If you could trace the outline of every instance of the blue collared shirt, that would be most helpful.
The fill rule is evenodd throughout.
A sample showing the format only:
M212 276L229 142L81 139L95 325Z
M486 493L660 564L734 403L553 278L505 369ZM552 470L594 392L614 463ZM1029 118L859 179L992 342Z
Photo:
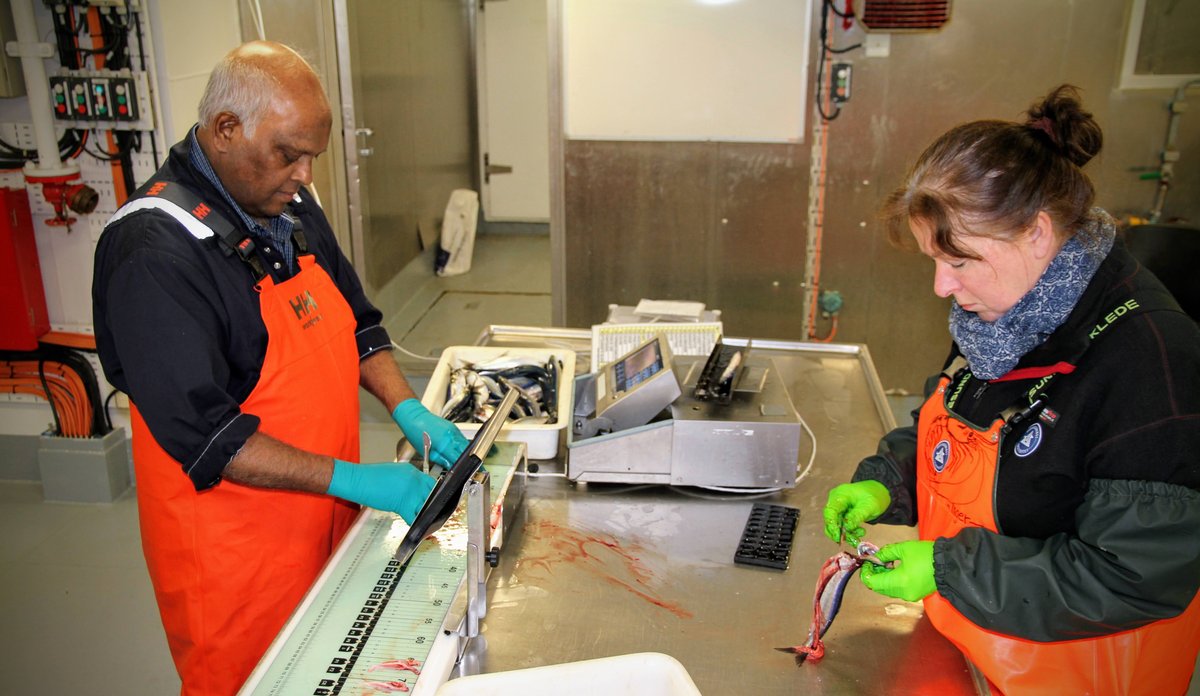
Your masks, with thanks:
M244 226L256 237L274 245L283 258L285 269L277 269L284 278L291 277L296 271L296 255L292 243L293 219L285 213L268 219L268 227L264 227L248 215L234 200L220 181L199 144L196 134L198 126L194 126L189 133L191 162L194 167L220 192L232 209L236 211Z

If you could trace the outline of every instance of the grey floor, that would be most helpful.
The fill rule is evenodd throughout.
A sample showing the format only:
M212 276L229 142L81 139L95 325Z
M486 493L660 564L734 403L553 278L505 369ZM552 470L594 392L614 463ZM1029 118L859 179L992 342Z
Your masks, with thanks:
M140 549L136 502L132 490L113 504L87 505L43 502L39 482L0 482L0 674L4 674L0 694L58 694L152 696L178 693L179 683L169 656ZM419 394L437 357L446 345L472 345L488 324L547 326L551 324L549 242L546 235L504 234L478 236L471 272L461 276L440 279L432 273L432 258L426 254L407 266L376 298L393 339L412 355L397 355ZM362 454L363 461L391 460L398 435L385 410L368 397L363 401ZM890 399L898 423L908 423L914 397L896 396ZM1200 685L1193 683L1188 696L1200 696Z

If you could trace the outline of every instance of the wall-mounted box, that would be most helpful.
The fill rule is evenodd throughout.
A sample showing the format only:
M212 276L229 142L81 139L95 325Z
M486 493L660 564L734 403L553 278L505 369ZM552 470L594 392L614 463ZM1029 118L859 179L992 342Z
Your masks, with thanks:
M0 188L0 350L36 350L39 337L49 331L50 325L28 197L24 189Z
M117 428L100 437L72 438L43 435L39 439L38 462L45 500L57 502L110 503L118 499L130 486L128 441L123 428Z

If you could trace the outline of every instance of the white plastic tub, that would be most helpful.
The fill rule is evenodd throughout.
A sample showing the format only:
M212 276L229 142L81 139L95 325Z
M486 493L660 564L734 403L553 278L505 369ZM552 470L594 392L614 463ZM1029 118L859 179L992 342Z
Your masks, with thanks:
M501 440L526 442L529 459L554 459L558 453L559 439L572 416L575 363L575 351L559 348L547 349L516 347L451 346L443 351L422 398L422 404L435 413L439 413L444 404L451 371L468 363L484 364L503 359L511 359L521 362L544 364L552 357L561 361L562 368L559 373L556 389L557 421L545 424L506 424L497 438ZM458 427L469 439L478 431L480 423L458 423Z
M660 653L647 652L459 678L446 682L436 691L436 696L559 696L567 694L574 696L700 696L700 692L683 666L673 657Z

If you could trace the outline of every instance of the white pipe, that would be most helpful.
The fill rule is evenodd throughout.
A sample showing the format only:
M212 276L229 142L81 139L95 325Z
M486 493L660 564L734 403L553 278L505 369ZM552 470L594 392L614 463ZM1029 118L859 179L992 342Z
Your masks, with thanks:
M1154 223L1160 222L1165 204L1165 199L1172 182L1174 171L1174 163L1178 158L1178 153L1175 148L1181 115L1186 107L1186 93L1189 88L1195 86L1200 86L1200 80L1191 80L1180 85L1175 92L1173 98L1168 102L1169 118L1166 139L1160 155L1161 161L1159 172L1159 178L1153 206L1148 216L1149 222Z
M48 82L43 61L38 49L39 42L32 0L12 0L11 3L20 58L22 65L38 154L37 173L61 173L64 168L59 153L50 101ZM31 169L27 164L27 172Z

